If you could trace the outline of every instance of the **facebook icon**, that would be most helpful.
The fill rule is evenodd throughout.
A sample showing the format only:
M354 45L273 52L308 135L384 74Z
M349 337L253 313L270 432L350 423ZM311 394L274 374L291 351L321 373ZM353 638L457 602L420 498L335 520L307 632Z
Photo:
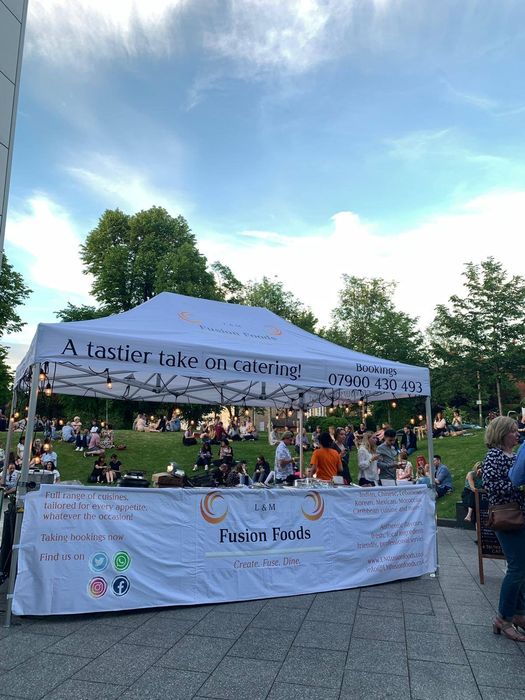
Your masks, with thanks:
M130 582L128 578L122 575L115 578L112 583L112 592L117 596L122 596L126 594L129 590L130 586Z

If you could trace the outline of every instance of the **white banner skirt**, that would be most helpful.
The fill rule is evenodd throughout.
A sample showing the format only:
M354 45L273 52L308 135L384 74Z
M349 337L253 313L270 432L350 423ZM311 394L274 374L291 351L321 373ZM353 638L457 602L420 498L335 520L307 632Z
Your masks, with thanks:
M436 570L435 513L432 492L425 486L356 489L348 488L318 490L290 489L148 489L43 485L39 491L27 494L20 547L18 571L12 609L16 615L45 615L116 611L140 608L226 602L303 594L378 584L398 579L416 577Z

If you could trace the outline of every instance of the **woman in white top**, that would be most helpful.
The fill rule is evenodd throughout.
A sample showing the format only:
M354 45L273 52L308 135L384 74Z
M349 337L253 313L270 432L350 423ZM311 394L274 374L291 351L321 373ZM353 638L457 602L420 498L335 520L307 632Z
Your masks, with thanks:
M52 473L54 478L54 482L52 483L59 483L60 481L60 473L56 468L55 463L52 461L48 461L45 465L45 467L46 471Z
M363 435L362 443L358 450L359 486L376 486L378 481L378 474L377 461L379 457L376 450L376 440L372 432L368 432Z

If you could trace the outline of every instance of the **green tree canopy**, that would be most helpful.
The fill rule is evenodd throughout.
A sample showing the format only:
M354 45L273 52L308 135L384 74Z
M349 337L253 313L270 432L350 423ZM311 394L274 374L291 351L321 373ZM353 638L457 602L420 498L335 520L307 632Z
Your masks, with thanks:
M2 257L2 265L0 271L0 337L6 334L18 332L25 325L17 311L17 307L22 304L30 294L32 290L26 287L22 275L14 270L13 266L8 262L7 258L4 254Z
M436 315L430 329L432 354L437 368L447 368L451 379L468 377L473 386L477 386L477 372L484 385L488 382L496 387L499 410L502 411L501 386L504 378L514 382L525 378L525 350L523 346L522 336L525 319L525 310L521 304L525 291L525 280L519 276L510 277L499 262L491 257L479 264L467 263L463 272L465 296L452 295L447 305L441 304L436 307Z
M396 284L379 278L362 278L343 274L343 287L339 294L339 303L332 313L332 324L323 331L323 335L331 341L360 352L391 360L418 365L426 364L427 358L423 336L417 326L417 318L396 309L393 300Z
M213 274L207 270L206 258L199 253L195 238L183 216L172 217L162 207L153 207L130 216L117 209L104 211L96 228L89 233L83 246L81 256L85 266L85 272L93 276L92 294L99 303L104 313L115 313L128 310L163 291L168 291L209 298L217 298L218 294Z
M282 281L273 281L264 276L259 282L251 281L245 286L244 295L244 304L251 306L264 307L285 319L309 332L315 332L315 327L317 323L317 319L310 309L306 307L291 293L285 290Z

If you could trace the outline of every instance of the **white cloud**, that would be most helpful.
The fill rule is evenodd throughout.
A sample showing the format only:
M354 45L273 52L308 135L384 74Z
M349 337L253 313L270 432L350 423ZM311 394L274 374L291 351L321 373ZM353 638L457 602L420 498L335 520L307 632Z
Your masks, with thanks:
M106 206L113 208L118 205L131 214L155 205L164 207L173 215L183 214L187 217L193 207L191 203L175 192L171 192L155 187L149 180L144 170L140 171L114 157L98 154L91 154L82 158L83 166L67 166L65 170L84 187L88 188L104 202Z
M434 317L435 305L446 302L452 294L462 294L462 273L466 262L478 263L490 256L499 261L510 275L522 274L522 261L516 253L518 242L522 237L522 222L525 218L525 191L488 192L466 202L450 211L436 214L414 227L392 234L382 233L378 224L365 221L353 212L340 212L334 215L326 228L298 238L274 231L242 231L230 239L215 233L208 237L198 236L200 246L211 262L219 260L228 265L241 281L261 279L263 275L280 278L286 288L312 309L323 324L327 324L337 303L343 273L360 277L380 277L398 282L394 301L399 309L419 318L421 328L425 329ZM67 213L43 196L30 200L30 214L13 213L6 233L11 246L22 247L32 258L32 276L38 283L67 294L65 298L80 303L89 303L87 278L82 274L78 253L79 238ZM34 331L34 325L28 325L21 334L8 339L17 358L23 355ZM46 249L55 251L53 267L59 274L42 275L41 252L45 241ZM54 321L50 305L38 320L45 322Z
M89 291L92 281L90 277L83 274L79 247L84 238L78 232L68 213L46 195L38 194L28 200L26 209L22 211L10 211L6 226L6 239L11 246L24 252L27 257L27 270L22 270L29 287L36 285L54 291L65 292L83 303L89 301Z
M453 133L453 129L448 128L439 130L423 130L412 132L404 136L398 138L385 140L389 150L389 154L393 157L408 160L418 160L427 156L429 152L439 150L453 148L450 139Z
M276 232L267 232L269 240L279 240L279 247L267 244L263 237L249 239L241 233L230 242L215 235L213 244L215 257L228 264L240 280L259 279L265 274L275 275L284 282L284 286L311 308L323 324L328 324L331 310L336 306L343 273L360 277L380 277L398 282L395 300L397 308L420 318L420 325L424 330L433 319L437 303L446 303L451 294L462 293L462 273L466 262L478 263L490 256L500 261L509 274L522 274L522 266L515 247L522 236L521 223L525 218L525 191L501 193L494 192L468 201L451 211L434 215L413 228L386 235L375 225L350 212L341 212L332 216L332 227L299 238L286 236Z
M29 6L28 28L26 42L29 53L33 52L53 63L73 62L78 70L85 70L92 62L119 54L125 56L133 56L145 53L160 55L171 53L178 38L172 31L170 20L188 4L188 0L30 0Z

